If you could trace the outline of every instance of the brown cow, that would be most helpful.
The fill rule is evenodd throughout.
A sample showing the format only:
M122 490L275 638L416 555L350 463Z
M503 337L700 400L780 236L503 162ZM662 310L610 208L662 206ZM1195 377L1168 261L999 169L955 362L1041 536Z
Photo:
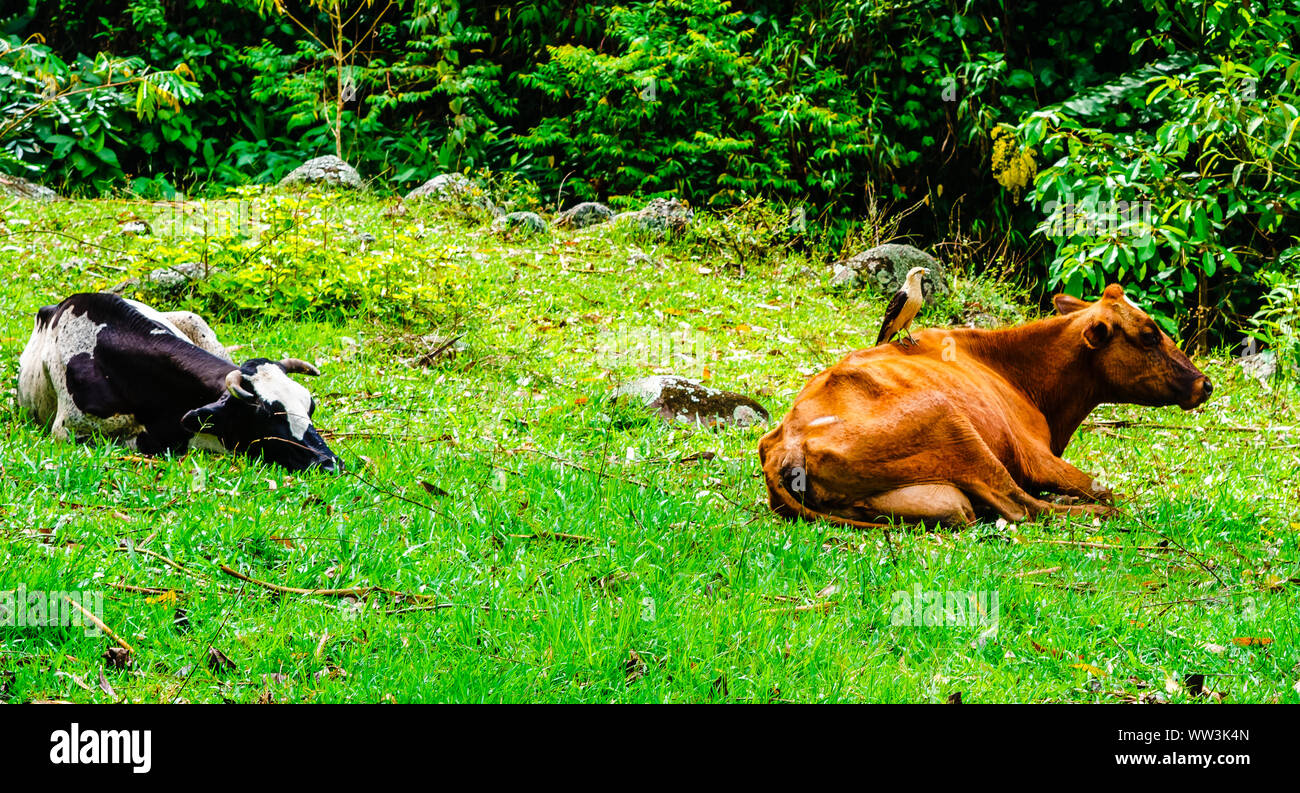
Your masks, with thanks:
M1194 408L1208 399L1214 387L1147 315L1127 300L1120 285L1111 284L1095 304L1060 294L1053 299L1060 315L1003 330L933 329L916 333L916 347L893 343L855 352L809 381L780 425L760 439L759 453L773 509L782 515L864 526L879 518L964 525L976 518L975 504L1014 522L1045 513L1107 515L1111 494L1093 478L1059 457L1082 420L1101 402ZM1033 493L1063 494L1096 503L1061 505L1040 500Z

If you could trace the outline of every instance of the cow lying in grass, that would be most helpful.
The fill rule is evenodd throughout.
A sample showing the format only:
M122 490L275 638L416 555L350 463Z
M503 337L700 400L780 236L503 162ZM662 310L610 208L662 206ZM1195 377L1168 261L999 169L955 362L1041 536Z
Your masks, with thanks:
M256 358L236 367L204 320L189 312L160 313L143 304L108 294L77 294L37 312L33 333L20 358L18 403L51 427L54 438L72 440L100 436L122 439L141 452L152 455L196 448L253 455L291 470L320 467L334 472L342 465L310 422L315 403L307 389L290 379L287 374L319 375L313 366L291 357L277 362Z
M760 439L759 452L773 510L788 517L820 518L851 525L886 519L965 525L986 509L1012 522L1046 513L1100 515L1109 512L1110 493L1060 456L1083 419L1100 403L1123 403L1191 409L1207 401L1214 386L1144 312L1130 302L1119 285L1109 285L1095 304L1059 294L1054 301L1060 315L1005 330L933 329L916 334L916 346L889 344L855 352L809 381L780 425ZM1093 503L1055 504L1036 498L1036 494L1063 494Z

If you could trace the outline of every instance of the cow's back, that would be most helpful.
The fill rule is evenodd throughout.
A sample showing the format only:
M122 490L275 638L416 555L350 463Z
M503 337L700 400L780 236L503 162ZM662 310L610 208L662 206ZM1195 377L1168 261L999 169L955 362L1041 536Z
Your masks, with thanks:
M1047 427L1043 417L1025 397L997 372L970 356L952 353L953 348L945 345L946 333L924 331L916 334L918 344L911 348L893 344L857 351L810 379L779 426L763 439L768 452L784 446L790 459L801 458L809 443L825 435L833 446L840 447L845 433L870 441L870 436L889 434L914 419L924 423L944 414L961 414L997 457L1015 461L1028 437L1046 437Z

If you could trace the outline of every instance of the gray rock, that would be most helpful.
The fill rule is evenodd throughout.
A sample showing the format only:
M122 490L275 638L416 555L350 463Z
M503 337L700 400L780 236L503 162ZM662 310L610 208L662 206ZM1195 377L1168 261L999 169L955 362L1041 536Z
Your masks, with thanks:
M0 173L0 196L13 197L30 200L43 201L53 201L58 200L57 194L52 190L23 178Z
M922 287L927 303L933 303L935 298L945 296L949 291L945 268L935 259L928 254L910 245L898 244L884 244L835 263L832 284L853 285L870 282L882 294L890 295L900 289L908 271L914 267L927 267L931 272L923 278ZM840 268L853 271L853 279L840 272Z
M497 209L481 186L463 174L459 173L446 173L433 177L407 194L404 200L423 199L435 199L457 204L473 206L485 209L494 215L500 216L501 210Z
M614 398L640 402L665 420L700 424L711 427L726 425L746 426L769 421L769 414L758 402L744 395L710 388L683 377L669 375L647 377L625 384L614 391Z
M609 207L597 202L584 202L560 213L553 222L555 226L563 228L584 228L589 226L607 222L613 219L615 214Z
M1275 353L1271 350L1265 350L1254 354L1244 356L1236 359L1238 363L1247 375L1263 382L1271 378L1276 373L1277 365Z
M200 280L208 275L206 269L201 262L187 262L169 267L158 268L145 275L146 280L158 287L165 289L169 289L183 286L191 281Z
M438 197L460 195L469 195L482 192L478 185L462 173L446 173L433 177L418 187L413 189L404 197L408 200L433 196Z
M138 236L151 234L151 229L147 222L140 220L133 220L123 224L121 229L122 233L129 236Z
M517 230L526 234L532 234L545 233L548 229L547 223L536 213L524 211L510 213L496 218L493 222L493 229L500 231L511 230Z
M1007 324L994 314L988 312L975 310L969 310L963 312L960 318L960 322L962 326L970 328L987 329L993 329L1001 327Z
M858 283L858 271L853 269L842 263L836 263L833 268L830 284L837 287L844 286L852 287Z
M172 266L157 268L151 271L141 278L131 278L102 291L114 294L121 295L131 292L146 284L150 287L162 292L176 291L190 282L200 280L207 276L208 271L201 262L187 262Z
M278 184L283 187L311 185L359 189L363 186L363 182L355 169L336 156L326 155L309 160L285 176Z
M684 231L693 219L693 211L687 204L676 199L657 198L641 210L621 213L614 217L614 221L619 224L628 224L655 235L679 234Z

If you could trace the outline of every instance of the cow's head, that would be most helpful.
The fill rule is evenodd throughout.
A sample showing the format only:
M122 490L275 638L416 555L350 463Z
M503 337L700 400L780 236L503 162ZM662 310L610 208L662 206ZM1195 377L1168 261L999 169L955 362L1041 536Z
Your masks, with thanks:
M291 470L299 470L317 467L336 473L342 469L342 460L330 450L321 436L311 423L315 402L308 390L288 377L290 373L318 376L320 371L299 359L287 358L277 362L266 359L252 359L228 374L225 380L226 393L216 401L188 412L182 418L182 426L190 432L213 435L227 451L252 454Z
M1127 299L1121 286L1113 284L1106 287L1100 300L1091 303L1066 295L1057 295L1053 300L1060 314L1077 315L1071 328L1077 328L1109 396L1108 400L1155 406L1177 405L1187 411L1205 402L1213 392L1213 384L1156 324L1147 314Z

